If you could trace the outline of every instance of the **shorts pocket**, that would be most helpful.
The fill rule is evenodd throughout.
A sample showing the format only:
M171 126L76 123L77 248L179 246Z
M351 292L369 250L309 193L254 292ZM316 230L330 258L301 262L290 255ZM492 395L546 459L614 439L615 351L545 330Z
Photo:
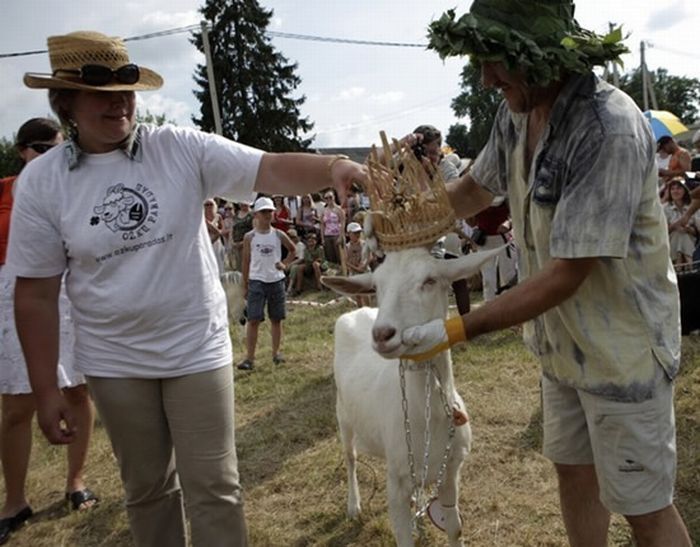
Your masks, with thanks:
M651 409L634 412L614 412L607 414L599 414L595 419L595 433L597 449L595 456L595 463L599 479L601 498L605 506L612 511L630 515L648 512L646 507L655 507L658 500L672 495L672 474L674 455L665 444L664 436L659 434L660 418L657 409Z

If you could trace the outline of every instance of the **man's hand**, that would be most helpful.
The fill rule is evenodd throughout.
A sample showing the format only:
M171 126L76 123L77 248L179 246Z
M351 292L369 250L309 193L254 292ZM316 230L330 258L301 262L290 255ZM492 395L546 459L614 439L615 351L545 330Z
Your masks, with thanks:
M37 418L39 425L49 442L53 444L69 444L74 440L76 430L75 421L69 406L60 390L58 388L40 396L35 394L37 403Z
M448 320L437 319L422 325L405 329L402 334L402 343L409 348L407 353L401 356L404 358L419 361L427 360L448 349L453 345L459 342L466 341L466 334L461 316L457 316Z

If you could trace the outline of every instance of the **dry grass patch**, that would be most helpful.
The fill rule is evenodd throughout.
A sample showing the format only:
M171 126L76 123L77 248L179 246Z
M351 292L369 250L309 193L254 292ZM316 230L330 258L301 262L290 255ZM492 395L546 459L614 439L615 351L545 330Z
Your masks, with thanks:
M346 476L336 430L332 373L332 331L336 316L352 308L348 302L322 307L291 305L282 347L288 362L280 366L272 365L268 324L261 327L255 372L236 372L236 430L240 472L245 489L251 544L256 547L356 546L369 547L394 545L386 507L384 466L381 462L360 456L358 473L364 515L355 523L345 518ZM559 512L556 482L551 464L540 455L542 437L538 365L524 348L517 328L483 337L454 353L456 383L467 404L474 434L473 451L463 467L460 497L466 543L472 547L515 546L566 546L565 535ZM28 490L38 517L12 538L12 546L131 546L116 464L102 428L97 427L88 465L88 484L103 498L98 508L85 514L69 513L61 501L65 460L63 450L49 446L36 434ZM678 506L688 524L695 544L700 544L700 341L697 336L684 338L684 368L677 384L677 420L679 441ZM631 546L628 528L620 518L614 518L609 543L616 546ZM423 545L445 545L444 536L431 526ZM233 327L237 361L242 357L241 328ZM327 302L331 297L325 293L315 298Z

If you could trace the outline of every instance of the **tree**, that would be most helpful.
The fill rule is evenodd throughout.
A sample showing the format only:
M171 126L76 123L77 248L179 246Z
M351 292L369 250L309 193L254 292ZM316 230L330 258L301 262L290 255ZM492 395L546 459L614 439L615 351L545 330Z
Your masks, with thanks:
M176 125L175 121L171 119L167 119L165 114L155 115L147 109L144 115L139 111L137 111L136 116L136 121L140 123L152 124L157 126L161 126L167 124Z
M698 109L700 102L700 79L675 76L669 74L667 69L661 68L648 74L655 93L659 110L668 110L680 118L684 124L691 124L698 119ZM644 109L643 102L642 71L641 67L621 76L619 87L634 99L640 109Z
M18 174L22 166L22 162L18 154L13 141L11 141L3 137L4 138L0 138L0 178L2 178Z
M468 127L464 124L457 123L450 126L447 134L445 140L448 145L461 157L475 157L469 145Z
M310 131L313 125L308 119L300 117L300 108L306 97L293 98L291 95L301 81L295 73L298 64L288 62L286 58L274 49L265 33L273 12L262 8L256 0L207 0L200 12L210 24L209 34L215 79L221 110L223 135L242 143L270 151L291 151L307 149L312 139L304 139L300 136ZM214 125L206 66L198 65L194 78L200 89L193 92L201 104L199 117L192 117L193 122L204 131L214 131ZM203 51L202 32L195 32L192 41L199 50Z
M487 142L496 114L499 105L502 99L499 93L493 90L484 88L481 84L480 65L470 61L462 70L460 87L462 91L450 104L457 117L469 117L469 126L458 124L450 127L446 140L451 146L459 151L460 156L475 158Z

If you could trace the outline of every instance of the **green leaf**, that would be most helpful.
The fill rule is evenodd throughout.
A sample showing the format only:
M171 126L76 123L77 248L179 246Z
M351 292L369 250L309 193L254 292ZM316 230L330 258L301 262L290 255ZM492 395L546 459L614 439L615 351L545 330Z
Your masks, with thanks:
M621 26L614 29L603 38L603 42L606 44L613 44L619 42L623 40L622 28Z

